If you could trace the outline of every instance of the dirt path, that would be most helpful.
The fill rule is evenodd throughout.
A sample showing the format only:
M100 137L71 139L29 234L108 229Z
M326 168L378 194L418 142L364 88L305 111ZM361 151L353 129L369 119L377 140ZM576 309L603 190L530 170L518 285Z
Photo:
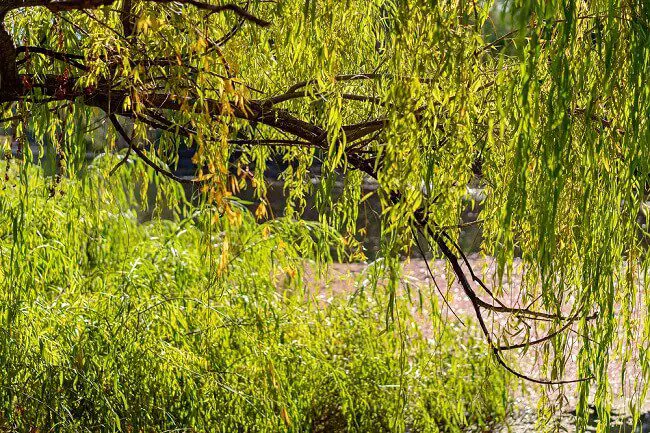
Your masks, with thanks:
M496 431L533 432L536 422L554 431L575 431L574 417L576 402L576 386L572 385L545 387L525 382L520 390L516 391L511 416L507 424ZM403 288L409 285L412 289L426 288L426 292L438 297L442 309L449 321L457 321L453 312L463 320L476 324L472 305L457 283L448 284L448 275L445 271L445 261L435 260L429 263L437 284L447 299L449 307L445 305L438 291L433 284L425 262L421 260L411 260L404 264ZM628 416L627 401L635 389L634 380L640 373L637 351L633 353L632 359L624 364L619 359L613 359L609 364L608 375L614 396L611 427L608 432L650 432L650 398L642 403L641 425L633 430ZM528 306L521 292L522 275L519 262L515 262L508 282L497 290L492 277L495 269L494 260L473 256L469 258L472 267L484 280L489 289L501 293L499 299L506 305L516 307ZM325 278L315 283L321 296L346 296L358 288L367 267L363 264L332 264ZM543 377L535 351L531 350L527 355L515 354L510 359L520 371L533 377ZM561 415L547 421L541 421L537 414L537 404L543 396L561 403L556 407ZM495 335L501 335L511 330L512 323L504 316L490 315L486 318ZM565 377L576 377L576 364L569 362L566 368ZM426 317L419 317L424 335L431 331ZM544 336L544 330L530 329L534 338ZM590 429L595 428L597 417L594 411L590 419ZM621 380L624 365L627 379ZM514 337L511 343L519 340Z

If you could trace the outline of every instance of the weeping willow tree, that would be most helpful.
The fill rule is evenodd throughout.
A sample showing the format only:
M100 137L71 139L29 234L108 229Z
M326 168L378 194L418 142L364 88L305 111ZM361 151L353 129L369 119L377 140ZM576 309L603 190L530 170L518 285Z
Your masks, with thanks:
M365 181L375 179L381 207L382 254L388 291L397 292L400 258L423 239L448 261L449 269L473 307L475 318L497 363L521 378L555 387L576 382L583 411L594 389L598 408L606 412L611 392L606 366L614 356L637 366L632 401L644 399L650 379L648 352L650 325L644 216L650 169L650 7L646 1L526 1L500 2L356 0L340 1L293 0L228 3L209 0L0 0L0 101L4 123L14 134L14 155L29 161L28 138L53 144L57 154L57 176L73 176L90 137L85 132L100 120L112 126L104 140L109 150L119 141L127 145L122 161L137 156L162 176L198 187L204 197L229 216L229 197L248 187L262 203L255 213L262 219L269 213L264 174L267 160L275 154L290 163L282 175L287 196L286 215L300 220L309 196L315 196L322 220L347 236L349 249L359 257L363 230L356 225ZM459 221L470 184L484 190L482 251L498 262L495 288L489 289L458 246ZM507 303L500 288L517 256L522 258L524 274L521 298ZM180 148L195 148L196 177L178 178L172 170ZM510 364L508 354L535 350L544 361L544 368L524 372ZM508 29L495 35L487 31L499 17ZM494 318L506 316L507 326L494 328ZM343 193L334 194L335 182L343 182ZM309 182L317 166L320 183Z

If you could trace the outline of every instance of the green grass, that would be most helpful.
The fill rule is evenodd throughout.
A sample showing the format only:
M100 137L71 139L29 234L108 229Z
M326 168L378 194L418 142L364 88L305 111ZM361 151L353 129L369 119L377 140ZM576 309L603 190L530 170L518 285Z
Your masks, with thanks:
M130 191L134 168L107 179L103 167L91 168L82 179L58 184L56 197L50 197L51 180L43 179L35 169L12 173L0 195L0 431L128 431L291 432L462 431L467 426L487 426L505 415L507 382L502 371L493 366L481 341L472 330L446 325L433 302L423 300L432 334L424 338L412 312L422 306L398 298L392 323L384 322L388 298L380 293L335 297L329 302L320 301L303 281L302 264L328 250L337 237L316 225L281 221L259 225L244 211L215 221L213 209L193 209L189 219L139 222Z

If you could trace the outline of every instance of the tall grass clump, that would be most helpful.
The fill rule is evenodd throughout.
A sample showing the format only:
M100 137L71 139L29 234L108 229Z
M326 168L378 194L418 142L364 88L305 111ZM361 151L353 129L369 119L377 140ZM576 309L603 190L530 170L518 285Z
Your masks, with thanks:
M224 215L207 206L184 208L185 216L143 221L133 204L152 180L134 166L107 177L111 162L99 159L78 178L54 184L32 167L10 168L0 198L0 431L116 431L139 432L186 431L227 432L460 431L471 425L485 428L505 415L506 382L501 371L491 366L483 343L470 331L446 324L434 304L422 305L398 298L391 323L384 321L387 300L383 295L335 296L323 301L320 289L306 277L304 264L312 259L322 263L338 237L317 224L277 220L259 225L247 211L235 207ZM414 318L426 310L425 320Z

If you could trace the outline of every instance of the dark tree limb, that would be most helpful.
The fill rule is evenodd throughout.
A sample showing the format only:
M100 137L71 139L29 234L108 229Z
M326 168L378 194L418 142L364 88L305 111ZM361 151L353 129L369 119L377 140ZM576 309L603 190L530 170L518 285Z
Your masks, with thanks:
M21 46L16 48L16 53L35 54L40 54L48 57L57 60L67 63L83 71L87 71L90 69L79 61L84 59L82 56L64 53L49 49L35 46ZM18 65L22 64L25 60L15 63Z
M115 129L120 135L129 145L129 150L133 150L144 162L158 173L176 182L184 184L197 184L202 182L196 179L188 179L179 177L167 170L163 168L152 160L136 145L132 141L115 115L116 114L109 114L109 117ZM123 163L127 160L128 156L125 156L125 158L119 162ZM112 171L119 167L114 167Z
M501 354L501 350L494 342L492 336L485 323L481 309L481 302L471 286L459 263L459 259L448 246L443 235L434 232L429 228L429 233L432 237L440 250L451 265L462 287L464 292L472 304L477 320L486 340L490 347L497 363L510 372L519 378L535 383L546 385L554 385L574 383L588 381L595 378L592 376L582 378L556 381L536 378L526 375L515 370L506 363Z
M16 61L18 54L14 45L12 38L6 29L4 23L4 14L0 12L0 102L8 101L16 97L18 93L17 89L18 85L18 71Z
M262 27L270 26L270 22L261 19L250 13L248 10L233 3L221 5L218 6L194 0L146 0L156 3L172 3L172 2L190 5L200 9L216 13L227 11L233 12L245 20L250 21Z
M124 35L126 38L133 36L135 29L135 20L133 16L132 5L132 0L123 0L122 7L120 13L120 20L122 24Z

